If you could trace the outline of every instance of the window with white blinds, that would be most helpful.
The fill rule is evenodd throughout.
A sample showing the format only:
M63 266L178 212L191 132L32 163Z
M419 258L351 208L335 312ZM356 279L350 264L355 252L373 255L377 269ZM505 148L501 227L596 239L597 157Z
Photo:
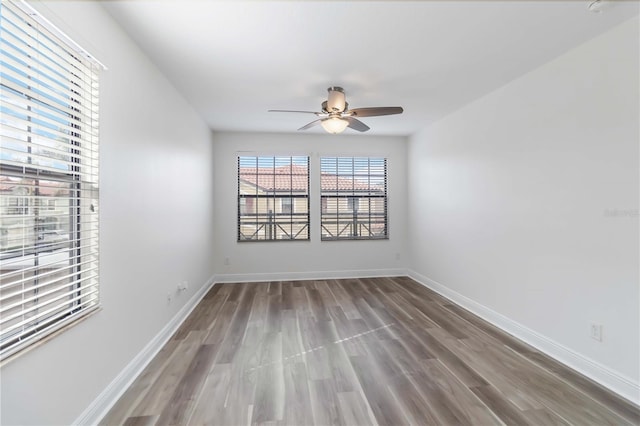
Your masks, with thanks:
M309 240L309 156L238 156L238 241L268 241Z
M98 262L98 73L102 66L23 2L2 0L0 11L0 280L0 359L4 359L99 308Z
M388 239L387 193L387 160L383 158L357 157L322 157L321 162L321 240L351 240Z

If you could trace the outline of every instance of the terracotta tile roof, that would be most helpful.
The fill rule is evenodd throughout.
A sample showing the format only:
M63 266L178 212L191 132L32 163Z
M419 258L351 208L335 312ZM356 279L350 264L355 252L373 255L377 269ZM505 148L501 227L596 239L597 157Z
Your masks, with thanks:
M11 194L18 188L29 188L33 187L33 181L21 178L13 178L5 176L0 176L0 192ZM39 195L44 196L59 196L68 194L68 183L51 181L44 182L42 180L38 188Z
M15 185L11 185L14 183L13 182L10 178L4 176L0 176L0 191L5 192L7 192L12 191Z
M323 191L335 191L336 189L339 191L361 191L378 190L379 188L374 185L370 186L366 183L361 182L357 180L349 179L330 174L322 173L321 176L321 186Z
M285 166L273 168L240 168L239 173L242 180L253 185L256 185L264 191L307 191L308 174L306 167L292 165L294 166Z
M265 191L306 191L307 187L308 175L306 167L293 165L273 168L239 168L240 180L256 186ZM323 191L368 191L373 191L382 190L381 186L371 185L360 181L325 173L321 173L321 186Z

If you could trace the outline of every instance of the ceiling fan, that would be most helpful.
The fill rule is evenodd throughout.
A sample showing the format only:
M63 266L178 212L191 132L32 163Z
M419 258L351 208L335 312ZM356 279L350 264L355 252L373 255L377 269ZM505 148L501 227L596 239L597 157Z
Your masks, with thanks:
M298 129L299 130L306 130L319 124L329 133L335 134L340 133L348 127L361 132L368 131L370 128L357 118L365 117L400 114L404 111L402 107L371 107L348 109L348 104L345 99L345 93L343 88L339 87L328 87L328 99L321 104L322 109L320 112L288 110L269 110L269 112L282 112L305 113L315 114L319 118Z

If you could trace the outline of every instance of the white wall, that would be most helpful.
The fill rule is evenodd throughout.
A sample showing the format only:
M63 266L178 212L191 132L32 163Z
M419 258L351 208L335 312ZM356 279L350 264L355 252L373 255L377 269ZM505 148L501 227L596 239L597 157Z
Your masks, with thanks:
M483 307L527 328L525 336L546 344L559 355L592 375L612 375L610 384L631 398L638 399L640 320L638 225L639 167L639 31L636 17L469 105L410 138L408 150L409 212L411 267L417 277L476 308ZM591 321L604 324L604 339L601 344L588 336Z
M233 281L354 276L402 273L406 267L406 138L342 135L292 134L222 133L214 133L214 195L216 202L214 209L216 236L216 254L213 259L218 281ZM241 151L268 154L298 154L310 156L310 184L311 240L267 243L251 242L237 242L237 153ZM389 240L363 241L320 241L319 155L374 156L388 157L388 190ZM230 265L224 265L224 259L228 257Z
M1 367L1 423L5 425L20 424L71 424L141 350L171 319L192 295L214 275L210 257L213 251L211 134L207 126L96 2L56 2L33 4L50 19L109 67L101 76L100 124L101 160L100 180L101 292L103 310L41 346ZM190 286L186 294L176 295L177 282L188 279ZM175 292L173 302L167 303L168 291Z

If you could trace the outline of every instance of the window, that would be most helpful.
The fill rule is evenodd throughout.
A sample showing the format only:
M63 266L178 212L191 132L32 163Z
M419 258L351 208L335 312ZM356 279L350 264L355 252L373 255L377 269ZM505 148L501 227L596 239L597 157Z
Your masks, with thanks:
M377 158L327 157L321 159L321 240L327 240L388 239L387 194L387 163L385 158Z
M3 1L0 10L0 29L2 36L0 83L0 193L2 201L0 207L0 358L4 359L97 309L99 305L98 268L98 73L101 66L54 28L25 3Z
M346 200L348 201L347 208L347 210L352 212L357 213L359 208L359 198L357 197L350 197Z
M238 241L309 240L309 158L305 156L271 157L260 156L238 156Z
M287 214L293 213L293 199L291 198L282 198L281 201L281 213L283 213Z

